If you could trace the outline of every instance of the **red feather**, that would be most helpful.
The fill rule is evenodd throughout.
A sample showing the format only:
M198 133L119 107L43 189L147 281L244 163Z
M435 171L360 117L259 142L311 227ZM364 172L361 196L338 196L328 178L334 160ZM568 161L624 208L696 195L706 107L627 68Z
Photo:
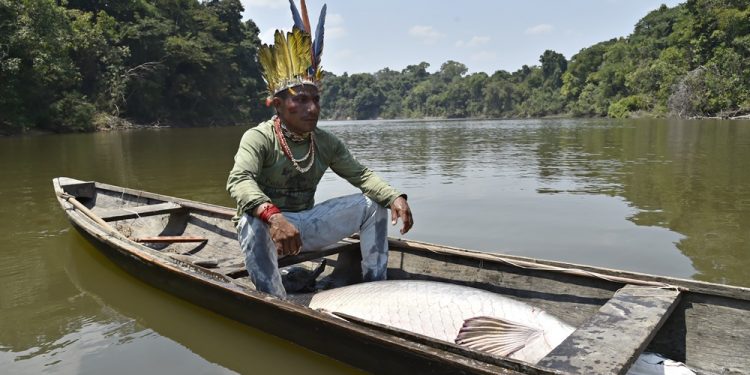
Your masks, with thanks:
M303 22L307 32L309 34L312 36L312 32L305 0L301 0L301 9ZM316 66L314 50L311 44L311 58L312 66Z
M305 0L301 0L301 9L303 22L306 29L305 31L309 34L311 34L311 28L309 19L306 5Z

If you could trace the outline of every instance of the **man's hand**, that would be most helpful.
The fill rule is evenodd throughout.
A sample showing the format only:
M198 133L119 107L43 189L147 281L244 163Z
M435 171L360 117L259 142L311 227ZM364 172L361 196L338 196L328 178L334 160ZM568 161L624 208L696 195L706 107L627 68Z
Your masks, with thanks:
M276 247L278 256L296 255L302 250L302 243L299 231L293 224L286 220L286 218L281 213L273 215L269 218L270 232L271 238Z
M403 196L399 196L390 206L391 212L391 221L392 225L396 225L399 218L402 220L403 225L400 231L401 234L405 234L410 230L413 225L413 218L412 213L408 204L406 200Z

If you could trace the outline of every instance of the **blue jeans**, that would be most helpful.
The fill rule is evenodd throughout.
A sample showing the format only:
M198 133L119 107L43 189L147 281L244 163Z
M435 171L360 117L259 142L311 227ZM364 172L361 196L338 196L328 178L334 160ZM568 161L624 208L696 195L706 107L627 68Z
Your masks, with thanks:
M381 206L362 194L352 195L330 199L308 210L297 212L283 212L284 217L299 229L303 246L302 253L319 250L359 231L362 256L362 273L364 281L386 280L388 252L387 225L387 209ZM245 257L245 262L249 275L257 290L271 294L284 299L286 294L278 267L278 257L276 248L271 239L268 224L253 216L245 213L238 223L238 238Z

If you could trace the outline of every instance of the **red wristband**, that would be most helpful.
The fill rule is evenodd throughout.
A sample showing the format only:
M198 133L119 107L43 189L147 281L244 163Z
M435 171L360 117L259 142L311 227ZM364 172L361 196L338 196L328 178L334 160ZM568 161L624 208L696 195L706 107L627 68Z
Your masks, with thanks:
M281 213L281 210L276 206L272 204L268 204L261 212L258 217L263 221L266 223L269 223L270 217L273 215Z

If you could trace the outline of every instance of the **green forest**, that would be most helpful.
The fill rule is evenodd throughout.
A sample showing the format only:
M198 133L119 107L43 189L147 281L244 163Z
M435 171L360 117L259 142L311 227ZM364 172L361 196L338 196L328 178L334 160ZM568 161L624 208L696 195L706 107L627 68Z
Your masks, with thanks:
M171 126L204 126L246 123L265 116L268 110L262 103L264 86L255 57L259 45L258 30L253 21L242 21L242 6L239 0L198 1L194 0L143 0L121 1L94 0L0 0L0 132L9 133L38 129L53 131L84 131L117 126L125 119L135 124L155 124Z
M85 0L0 0L0 134L24 133L32 130L57 131L88 131L132 124L176 126L207 126L255 123L271 114L263 104L265 89L256 60L259 30L252 20L242 21L243 8L239 0L137 0L127 1ZM691 0L672 8L663 5L638 21L631 35L588 46L569 58L553 50L540 51L539 65L523 66L514 72L470 73L464 64L449 59L432 74L428 63L420 62L397 71L386 68L374 73L326 75L322 93L323 119L423 118L506 118L556 116L591 117L713 117L730 118L750 114L750 3L746 0Z

